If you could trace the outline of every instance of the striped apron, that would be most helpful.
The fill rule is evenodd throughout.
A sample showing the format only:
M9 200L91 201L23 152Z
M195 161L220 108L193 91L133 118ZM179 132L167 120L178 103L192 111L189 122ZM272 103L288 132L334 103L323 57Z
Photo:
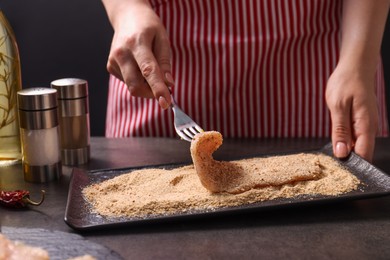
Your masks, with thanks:
M152 5L166 27L170 38L172 50L173 75L176 84L172 90L179 106L205 130L219 130L225 138L230 137L329 137L331 133L331 122L325 99L326 82L336 65L340 48L341 1L317 0L299 0L295 1L273 0L151 0ZM106 123L106 137L152 136L175 137L172 110L161 110L156 100L131 97L125 83L111 76L109 83L108 103ZM378 136L387 136L388 132L382 64L378 64L376 81L377 101L379 109L379 129Z

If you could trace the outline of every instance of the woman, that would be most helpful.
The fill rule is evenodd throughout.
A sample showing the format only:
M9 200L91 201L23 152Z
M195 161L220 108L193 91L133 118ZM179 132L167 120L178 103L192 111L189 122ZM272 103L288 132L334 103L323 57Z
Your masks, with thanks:
M380 56L380 46L390 1L386 0L373 1L369 0L319 1L301 0L297 1L251 0L212 1L202 0L185 1L171 0L102 0L115 31L107 67L111 75L108 104L106 127L106 137L139 136L175 136L172 121L172 112L167 109L171 103L170 88L179 105L206 130L218 130L226 137L322 137L331 136L335 155L344 158L353 150L368 161L372 160L376 136L388 136L388 127L385 110L384 86Z

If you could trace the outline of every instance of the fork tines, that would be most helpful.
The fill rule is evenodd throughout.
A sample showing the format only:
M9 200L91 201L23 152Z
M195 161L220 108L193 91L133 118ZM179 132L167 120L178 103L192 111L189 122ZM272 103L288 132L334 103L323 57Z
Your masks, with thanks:
M199 126L197 124L193 125L191 123L191 125L180 127L181 128L176 128L176 131L181 138L187 141L191 142L195 135L201 132L203 132L203 129Z
M194 137L197 133L203 132L203 130L200 126L195 123L195 121L186 114L174 103L173 102L172 107L174 114L174 126L177 133L182 139L191 142Z

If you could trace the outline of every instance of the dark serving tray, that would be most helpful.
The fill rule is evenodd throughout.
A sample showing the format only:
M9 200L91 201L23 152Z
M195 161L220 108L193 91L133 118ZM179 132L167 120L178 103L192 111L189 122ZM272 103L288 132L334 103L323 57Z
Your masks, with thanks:
M346 200L351 200L383 196L390 194L390 176L366 161L357 155L352 153L346 160L339 160L340 164L349 170L363 183L359 185L357 190L337 196L307 195L286 199L282 198L245 205L209 210L188 212L176 214L150 216L142 218L110 218L91 212L91 207L82 194L82 189L86 186L106 180L131 171L148 167L137 167L117 169L110 169L87 171L75 168L72 173L69 189L64 221L71 227L77 230L86 230L99 229L123 226L136 223L156 221L172 220L191 217L198 217L239 212L276 208L298 205L315 204L327 202L334 202ZM308 152L317 152L332 156L332 148L330 143L321 149ZM170 168L174 168L184 165L162 165L159 167ZM155 168L160 166L151 166Z

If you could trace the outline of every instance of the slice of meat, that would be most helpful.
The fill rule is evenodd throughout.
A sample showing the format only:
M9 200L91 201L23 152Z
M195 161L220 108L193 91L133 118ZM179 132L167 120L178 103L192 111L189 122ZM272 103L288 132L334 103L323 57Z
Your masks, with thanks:
M47 251L43 249L38 247L34 247L26 245L20 242L14 242L6 238L4 235L0 234L0 259L15 260L19 259L38 260L47 260L49 259L49 255Z
M213 131L198 133L191 143L191 154L195 169L202 185L212 193L225 192L235 194L241 193L254 188L258 188L270 186L279 186L300 181L312 180L320 177L321 173L321 168L316 154L304 154L268 157L269 158L256 158L229 162L225 161L218 161L213 159L212 155L222 144L222 136L219 132Z

